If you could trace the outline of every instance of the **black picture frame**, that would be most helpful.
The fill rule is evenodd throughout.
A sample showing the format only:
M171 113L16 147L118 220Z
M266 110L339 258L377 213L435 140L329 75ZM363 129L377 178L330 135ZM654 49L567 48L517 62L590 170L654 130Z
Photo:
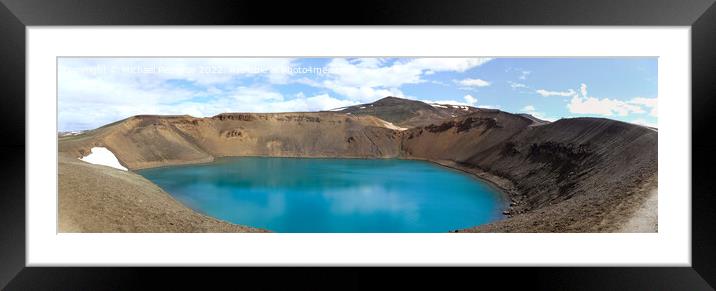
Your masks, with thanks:
M264 277L258 281L271 286L313 285L317 283L340 282L335 289L421 285L430 281L448 287L486 278L508 287L522 286L539 289L690 290L712 290L716 283L716 236L713 231L716 224L716 186L708 168L713 165L716 142L709 138L714 120L711 110L716 101L716 40L716 7L713 0L682 1L676 0L647 0L595 1L591 0L415 1L404 2L370 1L184 1L97 0L93 1L61 0L0 0L0 71L3 75L0 79L0 125L0 151L3 161L0 190L0 287L10 290L67 290L130 289L188 287L188 278L207 277L201 284L204 290L240 276L250 278ZM691 267L666 267L512 268L408 269L406 273L383 268L224 268L86 268L26 267L25 260L25 122L25 40L26 26L91 25L208 25L526 25L691 26L692 130L692 226Z

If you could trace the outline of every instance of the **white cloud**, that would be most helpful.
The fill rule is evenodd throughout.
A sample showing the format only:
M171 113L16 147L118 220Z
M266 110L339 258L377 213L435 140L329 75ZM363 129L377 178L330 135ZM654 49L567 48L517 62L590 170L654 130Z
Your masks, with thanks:
M630 102L634 104L638 104L647 106L648 107L656 107L657 105L657 98L652 98L638 97L634 97Z
M79 59L63 58L58 61L58 104L60 129L90 129L137 114L187 114L201 116L233 110L240 98L266 98L274 100L283 96L271 95L258 95L246 90L234 92L220 88L238 78L260 78L264 84L279 84L285 82L290 75L291 59L283 58L264 59L260 58L106 58L99 59L89 58ZM238 100L217 100L227 96L231 93L235 93ZM203 102L194 102L197 97L209 101Z
M323 88L329 89L342 96L347 96L350 100L354 100L364 102L370 102L387 96L402 97L407 97L399 88L379 88L368 86L346 86L334 81L325 80L322 87Z
M474 97L470 95L465 95L463 98L467 104L474 105L476 104L478 100Z
M418 58L403 63L400 65L407 68L423 70L429 70L437 72L446 71L451 71L462 72L482 65L492 60L492 58Z
M480 79L472 79L468 78L468 79L459 80L455 80L453 81L463 86L472 87L485 87L490 85L490 82Z
M344 107L348 106L357 105L359 102L348 100L343 100L332 97L326 94L321 94L311 97L305 98L305 105L304 110L309 111L326 110L334 108Z
M114 80L126 82L130 81L148 84L177 79L204 85L224 83L238 76L263 76L272 83L284 83L288 76L292 74L291 69L293 59L285 58L112 58L100 59L85 58L81 59L60 59L60 67L63 73L78 73L90 79Z
M650 115L656 117L658 113L658 106L657 98L636 97L628 101L632 104L642 105L648 108L650 108Z
M556 120L556 118L549 117L543 112L537 111L535 107L532 105L527 105L520 110L523 112L529 114L539 119L550 121L552 122Z
M587 84L581 83L579 89L580 95L574 94L567 106L571 113L584 114L595 114L607 116L611 116L615 115L622 116L626 116L633 113L638 114L644 113L650 109L651 116L656 116L657 112L656 106L657 102L657 98L651 98L637 97L627 101L623 101L616 99L588 97Z
M544 97L553 96L563 96L563 97L576 95L575 94L577 93L572 89L570 89L566 91L550 91L542 89L539 89L535 92Z
M505 69L505 72L509 73L512 72L517 72L519 75L516 77L520 80L526 80L532 72L524 69L512 67L509 67Z
M415 69L411 70L404 67L396 65L379 67L380 66L366 66L361 64L368 62L365 58L361 62L356 63L344 58L334 58L327 65L329 81L342 87L386 87L397 88L404 84L414 83L418 83L422 81L420 77L423 70Z
M643 113L645 112L641 106L636 105L615 99L610 99L606 98L600 99L592 97L581 97L576 95L575 94L567 105L568 108L571 113L584 114L595 114L607 116L619 115L620 116L625 116L631 113Z
M364 68L377 68L381 66L385 61L384 59L380 58L358 58L350 60L350 63L356 65L357 67Z
M587 85L583 83L580 86L580 91L582 96L585 97L588 95L587 92Z
M509 84L512 89L524 88L528 88L528 86L522 83L512 82L513 81L508 81Z
M657 124L655 123L650 122L644 119L636 119L630 122L632 123L649 127L658 128Z
M526 80L527 78L531 73L531 71L522 70L520 71L521 75L518 78L521 80Z
M462 72L481 65L493 59L489 58L423 58L399 60L389 64L383 61L377 61L373 59L365 59L351 60L343 58L334 58L326 65L328 72L327 79L321 82L304 80L300 82L316 87L326 88L354 100L367 102L390 95L400 97L406 97L400 89L401 85L422 83L426 81L423 76L446 71Z
M357 102L348 100L342 100L334 98L326 94L322 94L310 97L298 98L267 104L263 104L256 110L251 111L254 112L294 112L317 111L327 110L335 108L344 107L358 104Z
M485 58L422 58L397 61L390 65L382 66L384 62L374 61L376 59L360 59L360 61L353 61L343 58L334 58L327 66L328 71L334 82L344 86L359 86L378 87L397 88L404 84L420 83L425 81L420 77L428 72L432 73L446 71L453 71L462 72L466 70L483 64L492 59ZM364 65L367 63L371 65Z
M616 99L604 98L599 98L588 96L588 85L582 82L579 87L578 91L571 89L564 91L550 91L542 89L535 91L542 96L553 96L572 97L568 102L567 107L571 113L582 114L593 114L607 116L626 116L632 114L642 114L649 110L652 116L657 116L657 98L650 98L638 97L624 101Z
M281 101L284 99L283 95L270 89L263 87L247 87L241 86L229 92L229 96L237 101L238 105L249 104L263 103L266 101Z
M267 88L255 88L239 87L229 95L236 101L231 107L233 112L284 112L307 111L317 111L359 104L355 101L338 99L326 94L321 94L309 97L306 97L304 93L300 92L292 99L287 99L280 93ZM210 115L215 115L215 112Z

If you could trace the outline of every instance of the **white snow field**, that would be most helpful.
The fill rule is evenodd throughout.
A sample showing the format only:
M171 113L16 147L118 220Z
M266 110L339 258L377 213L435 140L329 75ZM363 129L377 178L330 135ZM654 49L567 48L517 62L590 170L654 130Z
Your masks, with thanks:
M84 157L80 158L80 160L87 162L92 164L103 165L126 171L129 170L123 166L122 166L114 154L105 147L93 147L90 154Z

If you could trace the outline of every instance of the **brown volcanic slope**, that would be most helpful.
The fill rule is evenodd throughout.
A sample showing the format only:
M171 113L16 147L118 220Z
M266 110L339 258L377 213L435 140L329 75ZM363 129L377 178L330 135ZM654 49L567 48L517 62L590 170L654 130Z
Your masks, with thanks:
M59 151L70 153L77 157L85 156L93 146L104 146L111 150L124 166L132 170L167 165L207 162L212 161L215 157L232 156L280 156L303 157L397 157L399 153L400 132L387 128L383 120L370 116L355 116L325 112L312 112L310 113L282 113L260 114L238 113L222 114L209 118L195 118L188 116L135 116L78 136L60 138Z
M372 103L357 105L344 108L333 112L344 113L349 113L353 115L365 115L374 116L402 127L409 127L423 126L441 122L445 119L465 115L479 111L480 109L474 107L442 104L434 104L432 105L419 101L404 99L396 97L386 97Z
M265 232L265 230L232 224L194 212L177 201L157 186L135 173L118 170L104 166L88 164L65 154L59 154L59 177L58 181L59 195L59 232L226 232Z
M549 121L543 120L536 117L532 115L524 113L519 113L521 114L516 114L518 115L529 119L533 122L533 126L540 125L542 125L550 123Z
M543 123L528 117L495 110L477 109L463 115L439 119L433 114L430 122L404 131L389 129L383 120L369 115L331 112L258 114L223 114L208 118L195 118L187 116L135 116L83 134L60 138L60 152L75 157L85 155L92 146L104 146L113 151L123 165L131 170L166 165L206 162L222 156L249 156L340 157L424 159L469 172L493 182L505 190L513 204L506 212L510 218L461 231L518 232L578 232L617 231L641 205L657 185L657 132L645 127L607 119L589 118L564 119L551 123ZM417 101L404 100L406 107L416 106L416 112L434 107L424 103L418 107ZM387 106L393 108L404 99L390 98ZM392 120L404 126L409 118Z
M512 200L512 207L506 212L515 217L465 231L513 231L524 232L615 231L629 216L634 207L646 199L649 191L656 187L657 174L657 132L644 127L607 119L593 118L564 119L544 125L532 126L529 119L499 111L487 112L483 111L436 126L412 129L404 132L405 137L402 148L406 156L439 161L446 160L448 165L481 175L495 175L508 181L499 185L508 190Z

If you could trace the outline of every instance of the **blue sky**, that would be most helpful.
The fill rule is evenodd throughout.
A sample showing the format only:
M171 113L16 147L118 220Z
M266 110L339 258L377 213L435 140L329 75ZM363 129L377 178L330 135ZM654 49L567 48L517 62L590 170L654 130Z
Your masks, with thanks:
M478 107L496 108L512 113L528 113L547 120L582 116L603 117L652 126L657 124L657 58L296 58L59 58L58 66L59 131L92 129L136 114L187 114L198 117L209 116L224 112L276 112L325 110L374 101L387 96L394 96L430 102L471 105Z

